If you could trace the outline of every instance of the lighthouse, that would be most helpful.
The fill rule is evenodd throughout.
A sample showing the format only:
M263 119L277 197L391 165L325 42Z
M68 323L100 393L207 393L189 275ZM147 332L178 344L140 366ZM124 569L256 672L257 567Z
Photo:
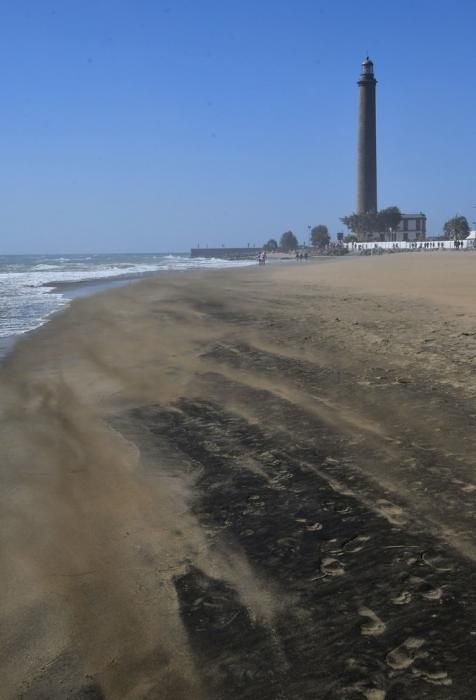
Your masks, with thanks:
M356 211L360 213L377 210L377 174L376 151L376 86L377 82L374 76L374 68L372 62L368 56L361 65L361 72L358 82L359 95L358 118L357 180L357 188Z

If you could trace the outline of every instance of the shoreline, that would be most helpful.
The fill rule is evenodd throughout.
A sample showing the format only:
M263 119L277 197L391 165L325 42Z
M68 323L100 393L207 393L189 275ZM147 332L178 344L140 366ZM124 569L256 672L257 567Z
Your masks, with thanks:
M76 281L54 281L45 283L40 286L49 289L50 294L60 293L70 302L77 298L94 295L108 290L155 277L164 274L180 274L199 271L218 270L223 268L192 268L187 270L162 270L124 275L119 275L101 278L93 278ZM50 317L65 311L65 307L60 307L45 318L39 326L24 332L0 338L0 366L5 357L12 351L16 343L49 322ZM289 258L273 258L267 262L273 265L295 264L296 260ZM309 264L331 260L327 256L316 256L305 263ZM257 261L250 261L249 265L243 265L237 268L233 267L223 269L233 270L242 267L253 267Z
M90 260L94 258L105 263L117 262L117 258L138 258L142 260L131 260L130 264L142 263L149 264L148 258L155 260L159 257L163 259L161 264L155 270L119 272L113 275L97 276L92 268L89 272L94 276L87 277L88 271L85 279L74 279L74 270L72 279L66 280L57 280L51 279L40 284L25 284L24 289L34 288L65 300L96 293L112 287L119 286L151 277L166 272L186 272L196 269L213 269L217 267L230 268L253 265L255 260L243 261L239 264L226 260L197 260L187 267L190 257L183 254L172 254L164 255L151 254L93 255L89 256L75 255L65 258L61 256L3 256L10 257L20 264L22 260L36 259L37 264L29 272L38 272L39 267L43 273L46 269L43 260L48 260L52 258L51 262L70 262L76 260ZM49 316L60 310L62 305L58 303L56 309L41 313L41 321L35 326L19 331L8 336L2 336L0 343L0 359L10 349L16 340L47 322ZM67 269L59 272L67 273ZM46 267L51 269L49 262ZM24 318L19 314L18 319ZM19 290L23 289L20 283ZM170 260L176 261L170 264ZM28 269L22 272L28 273ZM7 317L9 311L7 307Z
M131 278L129 277L123 280L119 278L104 278L100 280L86 280L79 282L66 282L46 283L40 286L51 288L51 293L59 291L63 294L64 298L70 301L76 298L93 295L120 286L136 281L141 278ZM36 327L22 333L0 337L0 367L5 358L12 352L17 342L24 339L49 322L50 318L59 313L63 313L68 306L66 305L57 309L43 319L42 323Z
M0 638L0 662L6 699L44 697L60 700L66 687L81 697L150 697L159 693L175 699L343 697L470 699L476 679L474 621L476 606L476 538L474 532L476 376L475 255L443 260L411 255L335 259L333 265L299 263L161 275L78 299L17 345L0 369L2 497L2 580L6 592Z
M46 282L39 286L49 290L51 294L59 293L70 302L77 298L94 295L111 289L154 277L163 274L189 272L200 268L193 268L189 270L161 270L128 274L121 274L99 278L91 278L83 280L57 281ZM64 311L65 307L59 307L44 318L38 326L22 333L0 337L0 366L5 357L12 351L16 343L21 339L26 337L43 326L56 314Z
M105 288L117 286L154 277L160 274L166 274L169 272L175 272L175 270L170 271L165 270L152 271L128 274L126 275L122 274L100 278L93 278L81 280L61 281L53 281L42 284L41 287L50 287L52 292L58 291L63 292L73 291L91 287L99 286Z

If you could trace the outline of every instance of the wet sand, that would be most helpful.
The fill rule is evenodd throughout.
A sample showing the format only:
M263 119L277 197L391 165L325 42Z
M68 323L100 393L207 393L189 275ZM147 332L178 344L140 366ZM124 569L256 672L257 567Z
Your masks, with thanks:
M68 309L18 343L0 371L1 569L0 671L3 698L254 699L473 699L476 678L476 460L476 253L447 253L396 255L163 276L73 301Z

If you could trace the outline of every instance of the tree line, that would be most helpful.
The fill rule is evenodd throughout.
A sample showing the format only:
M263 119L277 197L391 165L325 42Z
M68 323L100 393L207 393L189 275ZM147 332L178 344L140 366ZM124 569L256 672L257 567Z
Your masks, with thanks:
M362 235L381 233L387 233L398 228L402 218L399 208L395 206L393 206L377 211L370 211L358 214L356 213L341 218L342 223L359 239Z
M368 234L388 233L397 229L402 219L402 215L398 207L392 206L378 211L371 211L359 214L355 213L340 219L351 233L346 236L337 233L338 241L350 242ZM278 241L272 237L262 246L268 253L277 251L288 252L294 251L301 247L293 231L289 230L282 234ZM464 239L470 234L470 228L466 217L457 215L448 220L444 225L443 229L444 237L451 239ZM323 224L315 225L310 231L309 238L310 245L321 250L329 246L331 238L327 226Z
M343 239L346 243L354 240L360 240L362 236L370 234L387 234L397 229L402 219L402 215L398 207L393 206L377 211L371 211L357 214L355 213L340 219L351 233ZM451 239L464 239L470 234L470 228L466 217L457 215L446 221L443 227L444 238Z
M466 217L457 215L447 221L444 225L443 230L446 237L450 239L459 240L467 238L470 232L470 227L466 218Z
M279 242L275 239L269 239L267 243L264 244L263 248L268 252L275 252L279 250L283 252L287 252L294 251L301 247L295 234L290 230L283 233L280 238ZM310 244L314 247L321 249L326 247L330 242L330 235L327 226L320 224L311 229L309 237Z

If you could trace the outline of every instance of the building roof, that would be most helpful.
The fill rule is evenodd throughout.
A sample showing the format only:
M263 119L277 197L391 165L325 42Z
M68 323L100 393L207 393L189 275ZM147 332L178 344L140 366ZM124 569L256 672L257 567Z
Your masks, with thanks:
M403 213L401 214L402 218L426 218L426 216L424 213L420 212L418 213Z

